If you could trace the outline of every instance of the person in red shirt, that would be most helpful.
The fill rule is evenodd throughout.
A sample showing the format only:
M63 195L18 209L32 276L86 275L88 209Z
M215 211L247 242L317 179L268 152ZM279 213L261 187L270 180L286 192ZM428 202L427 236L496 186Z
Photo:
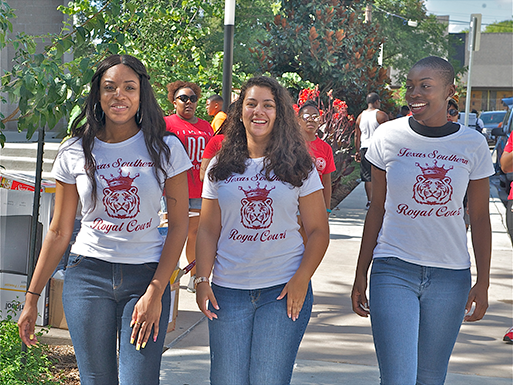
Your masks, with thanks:
M509 138L505 147L502 155L500 159L501 168L503 172L508 173L513 172L513 135L510 134ZM513 181L512 181L508 197L508 201L506 209L506 221L509 234L513 243ZM506 342L513 343L513 326L506 333L503 339Z
M166 125L167 130L177 135L187 150L190 159L193 165L192 172L188 172L189 204L189 211L198 214L190 217L188 236L186 247L186 256L189 263L195 259L195 251L196 237L199 221L199 215L201 208L201 199L202 183L200 179L200 167L204 149L213 135L213 130L210 124L206 121L195 116L198 100L201 95L201 89L197 84L183 81L176 81L167 85L168 93L168 99L174 105L176 113L165 117ZM191 276L188 288L188 292L194 292L195 267L191 271Z
M309 151L313 158L323 186L323 193L328 214L331 212L330 207L332 189L331 188L331 173L336 170L332 148L325 142L316 135L320 124L320 112L316 105L312 102L306 101L298 112L299 122L302 134L307 143Z

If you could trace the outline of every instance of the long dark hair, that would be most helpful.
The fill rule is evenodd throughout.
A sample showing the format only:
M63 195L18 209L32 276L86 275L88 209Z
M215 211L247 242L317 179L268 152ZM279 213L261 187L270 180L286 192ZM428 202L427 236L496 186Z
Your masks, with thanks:
M245 172L249 155L247 144L246 130L241 120L244 100L248 90L253 87L264 87L269 89L274 97L276 106L276 117L269 142L264 152L263 170L267 179L271 181L271 171L282 181L289 183L296 187L300 187L313 168L313 162L300 131L292 104L292 100L287 90L274 79L267 77L261 76L249 79L242 87L240 97L234 104L233 110L229 112L223 146L217 155L218 160L209 173L210 181L224 180L233 174L241 174Z
M145 67L141 61L131 55L112 55L103 60L99 65L91 81L90 92L81 112L72 123L71 130L72 136L81 139L85 158L85 171L92 186L91 197L94 206L96 202L96 195L97 185L95 177L96 163L92 154L95 136L105 129L105 121L103 112L100 105L100 82L105 72L109 69L120 64L128 66L139 76L140 84L140 102L139 111L135 119L137 124L143 133L146 147L155 166L154 171L156 179L162 187L167 178L167 174L163 167L163 161L170 159L170 150L163 140L164 136L168 135L163 112L156 100L149 80L149 76ZM159 171L164 175L164 180L160 180Z

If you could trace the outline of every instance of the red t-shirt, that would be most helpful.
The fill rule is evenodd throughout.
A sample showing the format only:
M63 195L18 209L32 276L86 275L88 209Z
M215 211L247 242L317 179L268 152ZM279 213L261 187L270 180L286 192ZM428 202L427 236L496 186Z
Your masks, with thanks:
M213 137L207 144L204 150L203 154L203 158L206 159L212 159L222 147L222 140L224 139L224 135L222 134L218 134Z
M513 134L510 134L509 138L504 149L504 152L508 152L509 153L513 152ZM508 196L508 200L513 200L513 182L512 180L510 191Z
M213 130L210 124L206 121L198 118L197 123L193 124L181 119L178 115L174 114L164 118L166 122L166 129L171 132L177 135L185 147L193 166L191 170L188 174L189 199L201 198L202 184L199 178L199 172L204 149L213 135Z
M313 157L315 161L315 165L321 179L322 181L322 175L330 173L336 170L336 167L334 161L333 152L331 146L329 145L321 139L317 137L314 141L308 142L307 143L310 153Z

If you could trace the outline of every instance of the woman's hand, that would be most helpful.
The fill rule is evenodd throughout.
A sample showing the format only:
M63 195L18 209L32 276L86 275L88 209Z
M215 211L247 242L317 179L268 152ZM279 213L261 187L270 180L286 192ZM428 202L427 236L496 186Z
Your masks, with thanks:
M217 319L217 315L209 310L208 309L208 300L216 310L220 310L218 304L211 287L207 282L203 282L198 284L196 288L196 301L199 308L206 317L210 320Z
M356 277L353 286L351 294L352 306L353 311L357 314L362 317L366 317L370 314L369 310L367 296L366 298L367 281L366 277L362 278Z
M37 297L34 301L28 298L34 296L29 294L26 299L23 309L18 321L19 335L21 339L26 346L33 346L39 342L35 336L35 324L37 317Z
M288 317L292 319L292 321L296 321L298 318L301 310L308 290L309 280L303 280L299 278L296 275L291 278L277 298L277 300L280 300L287 296L287 313Z
M151 294L147 292L138 300L133 310L131 324L132 330L130 342L132 344L136 343L136 350L140 350L141 346L144 349L153 329L153 341L156 342L159 331L159 325L162 308L161 296Z
M488 285L481 285L477 282L471 289L469 293L468 300L465 307L466 312L465 313L464 322L472 322L477 321L483 318L485 314L488 307ZM470 312L474 303L475 305L474 311L471 314Z

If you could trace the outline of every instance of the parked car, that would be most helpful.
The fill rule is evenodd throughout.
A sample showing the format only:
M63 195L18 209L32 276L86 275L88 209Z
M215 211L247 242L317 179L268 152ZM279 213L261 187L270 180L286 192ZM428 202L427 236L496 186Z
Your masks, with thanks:
M483 135L487 138L488 142L493 140L491 133L493 129L498 127L503 120L507 112L506 110L501 110L499 111L485 111L481 113L480 118L484 122L484 127L482 130Z

